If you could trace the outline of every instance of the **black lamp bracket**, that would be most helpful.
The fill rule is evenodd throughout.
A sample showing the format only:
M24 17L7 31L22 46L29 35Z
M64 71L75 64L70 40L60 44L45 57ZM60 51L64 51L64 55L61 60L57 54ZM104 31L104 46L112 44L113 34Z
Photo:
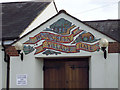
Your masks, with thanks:
M18 53L21 57L21 61L23 61L23 53L21 53L21 50L17 50Z
M101 49L104 53L104 58L106 59L107 58L107 54L106 47L101 47Z
M106 49L106 47L101 47L101 50L104 52Z

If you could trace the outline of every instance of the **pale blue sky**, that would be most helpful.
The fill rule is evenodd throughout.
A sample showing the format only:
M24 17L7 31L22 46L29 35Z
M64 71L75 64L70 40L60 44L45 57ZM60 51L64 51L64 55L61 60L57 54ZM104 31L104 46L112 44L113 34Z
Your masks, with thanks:
M118 1L120 1L120 0L55 0L58 10L64 9L65 10L70 14L75 17L76 17L81 20L88 20L86 21L93 20L100 20L113 19L117 19L118 17ZM29 0L0 0L0 2L6 2L11 1L9 2L20 1L31 1ZM35 0L38 1L42 1L40 0Z
M58 8L58 10L63 9L64 9L69 13L74 16L80 19L81 20L97 20L112 19L117 19L118 17L118 1L120 0L55 0L56 2L56 4Z

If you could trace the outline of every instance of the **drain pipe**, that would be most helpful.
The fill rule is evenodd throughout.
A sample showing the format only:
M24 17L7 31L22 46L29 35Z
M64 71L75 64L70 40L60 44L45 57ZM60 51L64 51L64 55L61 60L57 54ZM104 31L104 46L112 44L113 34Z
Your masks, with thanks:
M4 41L2 39L2 45L3 49L2 49L4 52L4 60L7 64L7 75L6 86L6 90L9 90L10 80L10 57L6 52L5 50L6 48L4 44Z

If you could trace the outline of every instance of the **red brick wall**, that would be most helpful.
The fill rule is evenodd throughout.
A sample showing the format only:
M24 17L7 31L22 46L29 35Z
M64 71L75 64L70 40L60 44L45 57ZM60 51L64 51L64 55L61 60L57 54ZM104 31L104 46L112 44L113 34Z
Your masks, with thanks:
M17 51L16 50L14 46L11 46L7 47L5 51L6 51L6 53L10 56L19 56Z
M120 53L120 43L116 42L109 42L108 51L108 53Z

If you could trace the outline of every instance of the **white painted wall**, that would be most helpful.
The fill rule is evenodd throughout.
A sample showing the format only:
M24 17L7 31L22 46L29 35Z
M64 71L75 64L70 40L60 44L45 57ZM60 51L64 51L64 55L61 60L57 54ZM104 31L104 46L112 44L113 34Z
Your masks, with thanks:
M36 58L32 55L34 54L32 53L26 56L24 56L24 60L22 61L21 62L20 57L12 57L11 60L12 58L11 62L11 66L10 69L11 67L11 71L10 78L11 76L10 84L10 88L43 88L43 69L42 71L43 67L43 61L41 60L34 59ZM17 86L16 83L16 75L19 74L27 74L28 84L24 86Z
M2 88L6 88L7 75L7 64L8 63L4 62L4 53L2 51Z
M91 76L90 74L91 82L90 80L91 86L89 87L94 88L118 88L118 53L114 54L110 53L108 54L108 58L106 59L103 58L103 54L97 53L99 54L93 54L90 61L91 66L90 68L90 72Z
M21 37L27 33L35 28L50 18L56 14L57 14L57 12L53 1L44 9L46 10L42 10L44 11L40 13L33 21L24 31L20 36Z
M0 45L0 90L2 89L2 50L1 52L2 47Z
M120 0L118 3L118 19L120 19Z
M6 88L6 82L7 78L6 80L7 74L7 64L8 63L4 62L4 51L2 51L2 46L0 44L0 89L5 88Z
M2 51L3 48L0 44L0 89L5 88L6 88L6 84L7 76L7 64L8 63L4 62L4 51ZM5 40L4 45L6 45L10 44L14 41L8 41L10 40L6 41ZM1 45L1 41L0 43Z
M24 61L22 62L19 57L12 57L11 66L11 76L10 87L13 88L43 88L43 72L42 67L43 69L43 59L39 58L38 59L34 57L33 57L32 53L24 57ZM108 54L108 58L106 59L104 59L103 54L102 52L98 52L100 53L95 53L91 54L90 62L89 65L90 65L89 78L89 87L92 88L118 88L118 54L111 54L113 53ZM25 86L17 86L16 83L16 74L27 74L28 78L28 84ZM79 56L74 54L74 57L83 57L83 56L83 53L81 56ZM86 57L90 56L90 54L86 54L84 57L86 56ZM69 57L69 53L68 55L64 56L63 57ZM56 56L56 55L53 57L61 57L63 56ZM49 56L46 57L49 58Z

